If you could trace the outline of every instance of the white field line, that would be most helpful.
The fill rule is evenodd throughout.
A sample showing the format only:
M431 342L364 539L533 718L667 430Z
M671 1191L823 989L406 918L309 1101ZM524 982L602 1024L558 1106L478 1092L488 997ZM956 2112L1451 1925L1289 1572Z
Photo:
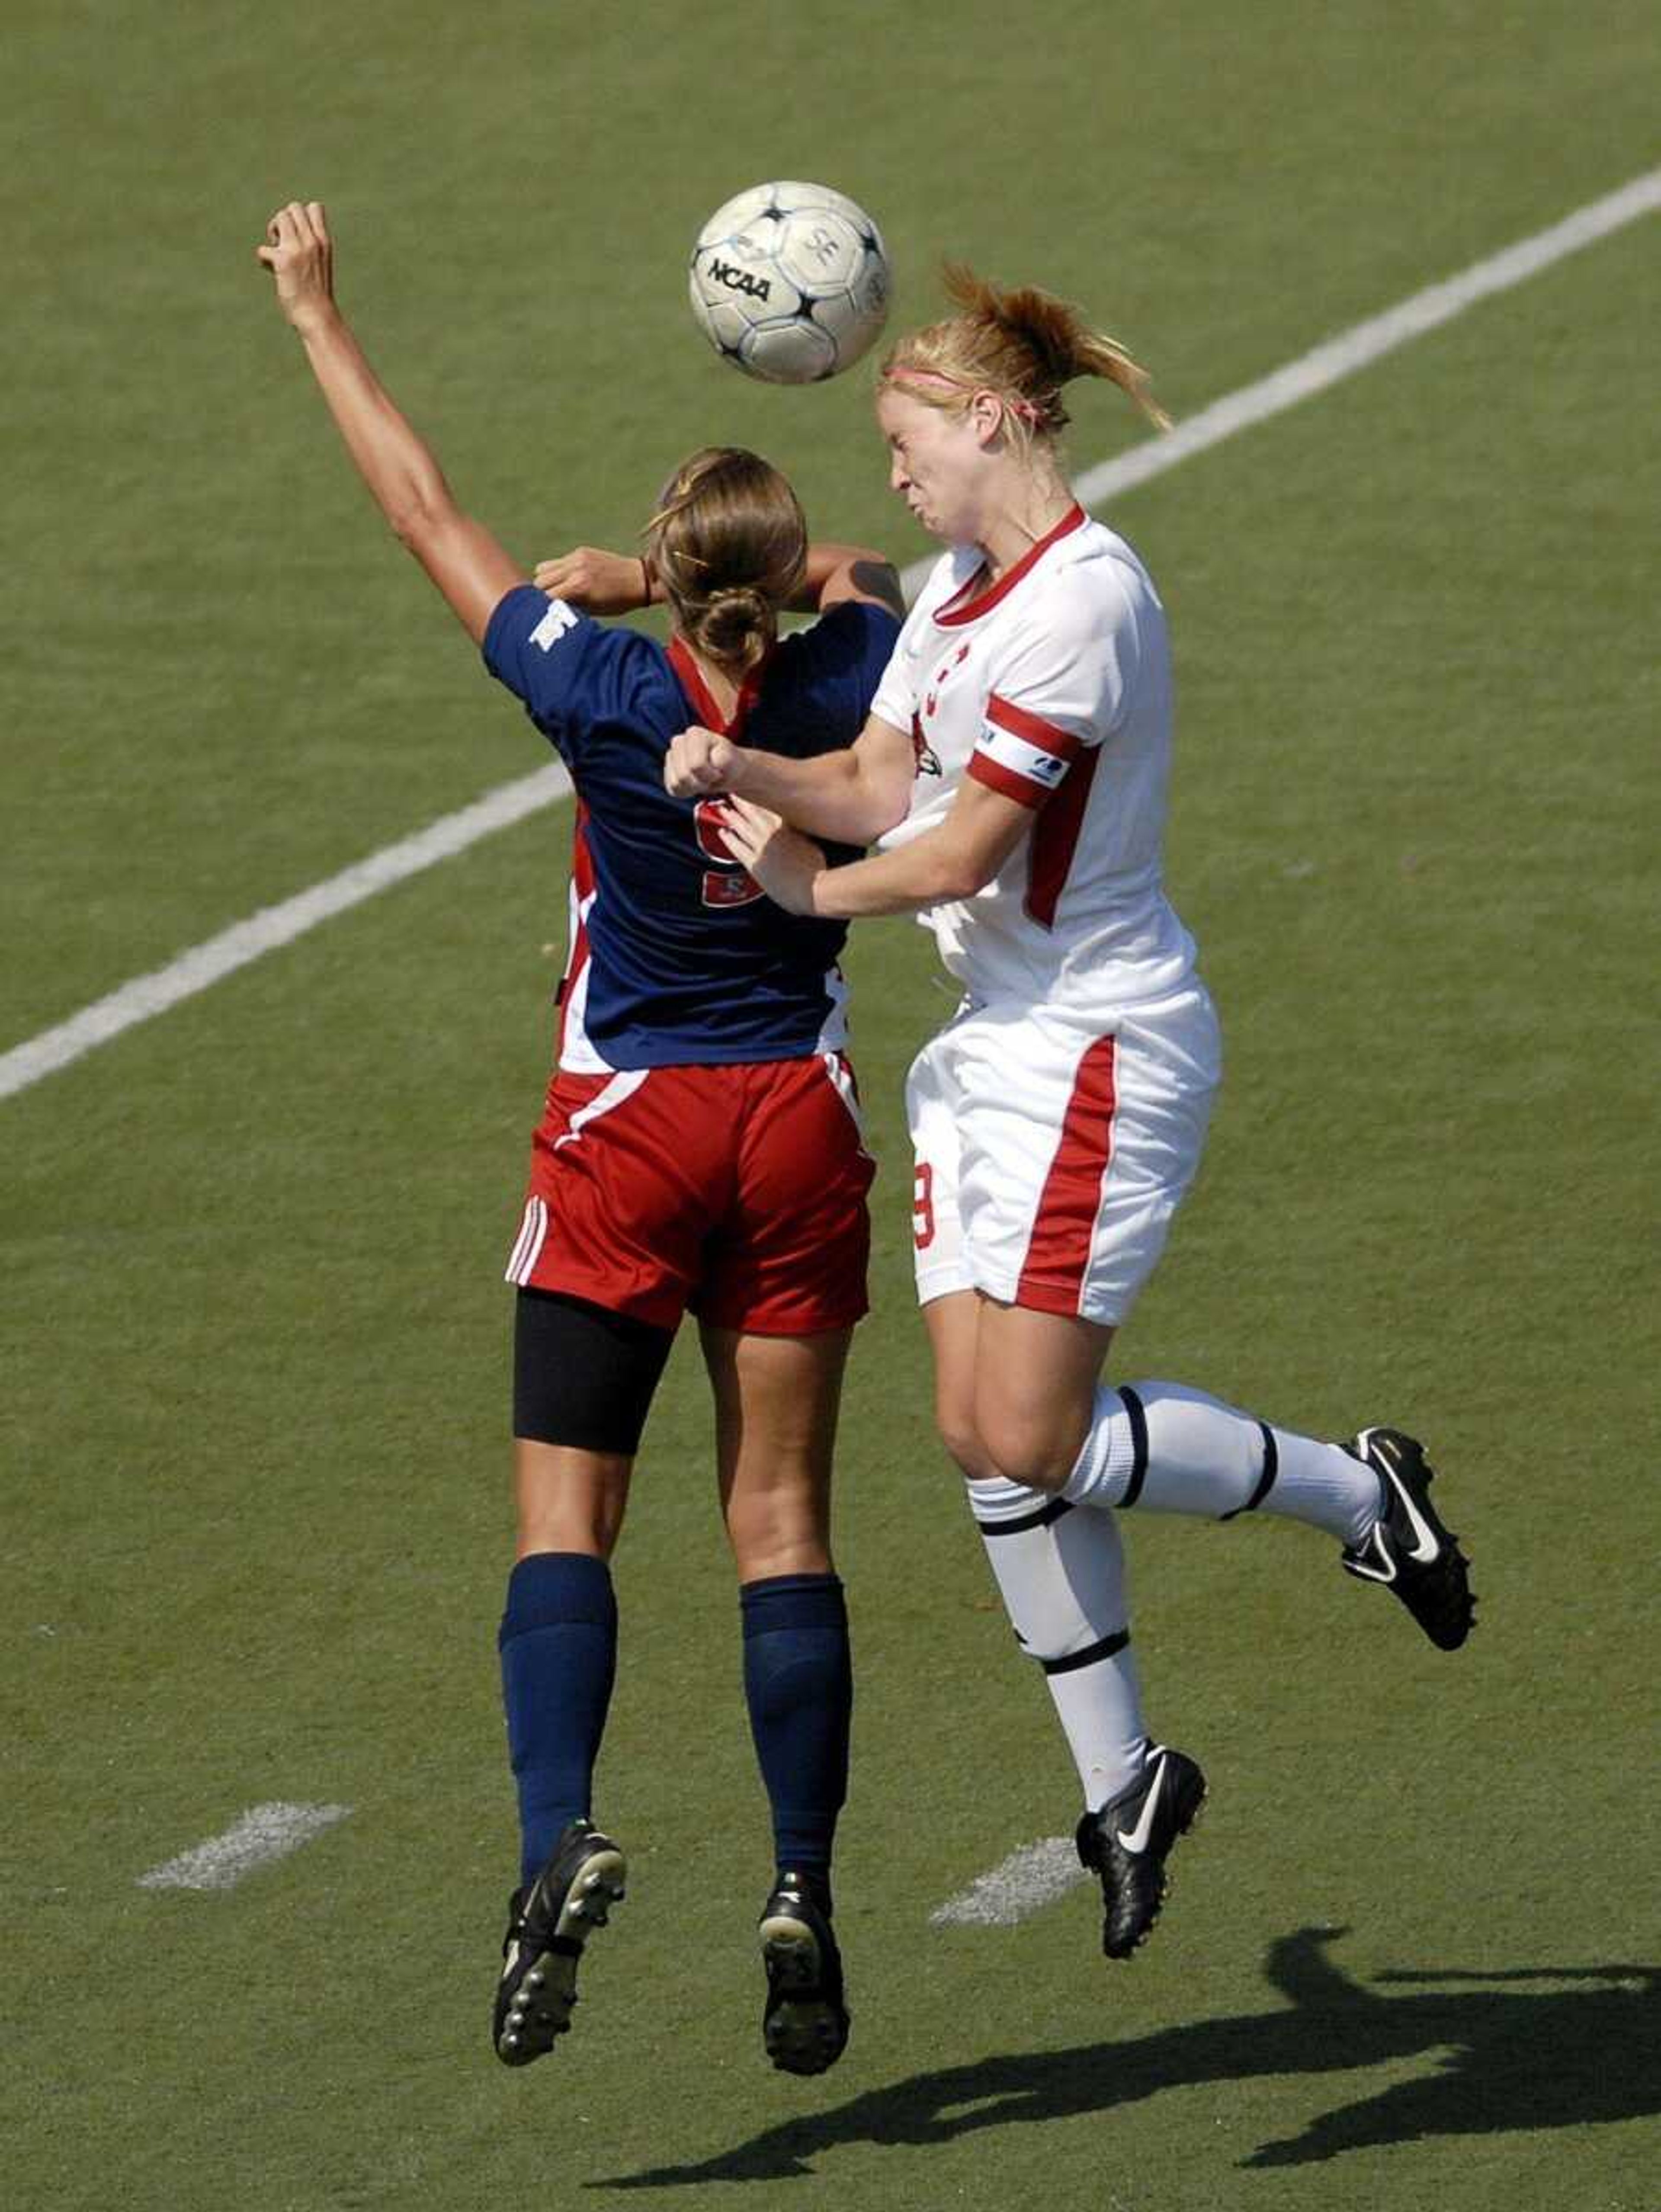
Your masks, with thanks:
M279 904L262 910L149 975L137 978L0 1057L0 1098L10 1096L338 914L567 794L571 786L561 768L552 767L494 789L475 803ZM1263 379L1220 399L1167 433L1086 471L1075 480L1080 498L1090 507L1141 484L1246 428L1309 398L1494 294L1511 288L1661 206L1661 170L1657 168L1561 221L1332 338ZM903 578L909 597L933 566L932 557L911 565Z
M277 1802L250 1808L231 1828L137 1878L138 1887L205 1891L228 1888L259 1868L282 1858L350 1814L351 1807L338 1804L308 1804Z
M21 1091L137 1024L149 1019L388 887L467 848L486 836L545 807L571 791L570 780L557 763L489 791L482 799L276 905L265 908L181 955L165 967L130 981L70 1018L0 1056L0 1098Z
M1147 441L1076 478L1080 500L1089 506L1143 483L1196 454L1323 391L1403 344L1453 319L1480 301L1518 284L1646 214L1661 210L1661 167L1445 281L1427 287L1377 316L1358 324L1263 379L1213 404L1157 440Z
M930 1914L931 1925L1013 1926L1090 1877L1079 1861L1072 1838L1054 1836L1021 1847Z

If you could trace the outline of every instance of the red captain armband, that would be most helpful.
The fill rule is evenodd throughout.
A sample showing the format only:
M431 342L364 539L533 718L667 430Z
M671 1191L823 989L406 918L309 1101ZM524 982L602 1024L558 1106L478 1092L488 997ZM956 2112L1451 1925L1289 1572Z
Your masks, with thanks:
M1029 808L1038 809L1061 785L1084 742L1075 734L994 694L989 697L982 731L966 770L973 779Z

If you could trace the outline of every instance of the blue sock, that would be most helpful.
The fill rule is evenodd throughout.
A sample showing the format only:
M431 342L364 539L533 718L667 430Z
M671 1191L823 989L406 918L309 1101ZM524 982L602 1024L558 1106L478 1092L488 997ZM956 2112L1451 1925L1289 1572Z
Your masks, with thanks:
M602 1738L615 1672L618 1616L608 1565L599 1558L580 1553L541 1553L520 1559L511 1573L498 1640L511 1762L517 1785L521 1838L521 1881L528 1883L541 1869L565 1825L590 1813L593 1771Z
M824 1910L830 1910L829 1875L837 1819L846 1794L853 1680L846 1610L840 1578L827 1573L770 1577L741 1586L745 1688L755 1747L771 1808L777 1869L810 1875Z

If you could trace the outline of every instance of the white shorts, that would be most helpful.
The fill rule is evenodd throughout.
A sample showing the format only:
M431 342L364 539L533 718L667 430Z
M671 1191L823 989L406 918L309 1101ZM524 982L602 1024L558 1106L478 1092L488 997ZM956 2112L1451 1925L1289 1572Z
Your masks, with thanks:
M1197 1169L1221 1066L1218 1024L1209 995L1197 981L1173 996L1106 1014L1097 1031L1050 1012L965 1005L916 1058L907 1085L907 1108L916 1163L914 1244L919 1303L972 1287L1004 1304L1121 1324L1162 1251L1172 1215Z

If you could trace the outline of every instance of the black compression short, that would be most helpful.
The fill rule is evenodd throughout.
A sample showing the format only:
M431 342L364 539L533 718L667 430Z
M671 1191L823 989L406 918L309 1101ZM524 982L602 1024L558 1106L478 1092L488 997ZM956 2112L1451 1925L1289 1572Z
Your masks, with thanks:
M674 1331L611 1312L563 1293L520 1289L517 1295L514 1337L514 1432L516 1437L597 1452L635 1456L651 1402L672 1343Z

